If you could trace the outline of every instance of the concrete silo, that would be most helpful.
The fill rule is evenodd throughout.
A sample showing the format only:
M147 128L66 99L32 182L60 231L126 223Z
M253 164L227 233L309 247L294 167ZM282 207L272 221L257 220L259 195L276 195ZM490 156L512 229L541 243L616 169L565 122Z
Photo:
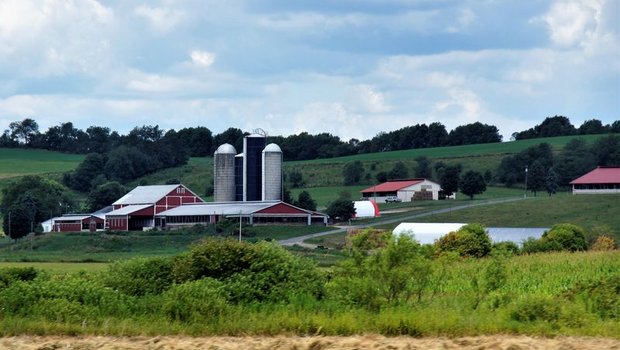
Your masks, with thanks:
M218 147L218 148L214 153L214 201L218 202L233 201L235 200L235 160L236 150L232 145L225 143Z
M262 201L275 200L282 200L282 169L283 155L281 149L277 144L272 143L267 145L262 152Z

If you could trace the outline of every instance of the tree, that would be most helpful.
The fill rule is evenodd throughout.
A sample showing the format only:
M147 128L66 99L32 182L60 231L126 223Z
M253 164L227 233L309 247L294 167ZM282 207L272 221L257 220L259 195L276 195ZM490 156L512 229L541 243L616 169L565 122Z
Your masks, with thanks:
M350 200L342 198L339 198L331 203L328 207L326 212L332 219L342 221L346 221L352 218L355 213L354 203Z
M299 193L297 201L295 203L296 206L303 209L314 211L316 210L316 203L312 198L310 194L306 191L303 191Z
M95 211L110 205L117 200L127 193L127 189L119 183L115 181L107 182L94 188L89 194L88 199L88 203L89 211Z
M298 170L294 169L288 174L288 178L289 182L290 183L292 188L298 188L303 186L304 184L302 173Z
M447 166L445 168L439 169L440 174L440 183L443 190L446 196L450 196L458 191L459 187L460 178L460 174L462 170L462 166L458 163L457 165Z
M473 200L474 195L483 193L486 189L486 184L482 175L478 172L470 170L464 174L460 181L460 187L462 193L468 196Z
M37 176L24 176L17 181L11 184L2 191L3 195L2 202L0 206L3 217L3 231L10 234L11 238L16 239L24 236L33 230L32 224L35 225L52 217L56 216L72 211L75 207L75 202L61 185L54 181L43 179Z
M605 128L600 120L596 119L586 120L578 129L579 134L583 135L586 134L601 134L607 132L606 128Z
M569 182L587 173L596 167L596 157L583 139L572 139L566 144L558 155L554 167L558 177L558 184L562 186L567 186Z
M393 167L387 175L388 179L389 180L400 179L404 179L408 177L408 170L404 163L400 161L396 162Z
M20 122L17 121L10 123L9 127L11 131L11 138L15 140L19 143L30 147L39 132L39 128L37 122L33 119L27 118Z
M345 164L343 171L344 185L354 185L359 183L362 176L364 172L363 164L359 161L356 161Z
M461 145L487 143L501 142L502 138L496 126L484 124L475 121L475 123L459 126L450 132L448 138L450 145Z
M609 135L599 139L594 143L592 147L592 151L595 155L598 166L620 166L620 136L616 135Z
M91 190L93 180L103 173L104 168L108 159L106 155L96 153L92 153L87 155L84 159L73 172L64 174L63 183L70 188L82 192L87 192Z
M545 189L546 185L545 181L546 179L546 172L541 162L538 160L536 160L529 169L528 180L528 189L536 196L538 191Z
M547 192L549 196L556 193L558 186L557 181L558 183L557 175L553 169L554 168L550 168L547 174L545 181L545 187Z
M492 243L487 231L483 225L479 224L468 224L455 231L449 233L441 237L435 244L435 246L438 252L456 252L465 257L476 257L478 258L487 256L491 251Z
M377 182L382 183L386 182L388 180L388 176L387 172L381 171L383 172L378 172L375 177L377 181Z
M424 156L420 156L415 159L416 163L417 161L416 176L418 178L423 178L430 179L432 176L431 160L428 157Z

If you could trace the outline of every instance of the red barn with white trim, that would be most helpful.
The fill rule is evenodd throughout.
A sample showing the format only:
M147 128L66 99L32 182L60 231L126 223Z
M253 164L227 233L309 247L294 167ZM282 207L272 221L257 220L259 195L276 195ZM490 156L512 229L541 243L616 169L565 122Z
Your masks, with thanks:
M570 182L572 186L572 194L609 194L620 193L620 167L597 167L597 168L586 174Z

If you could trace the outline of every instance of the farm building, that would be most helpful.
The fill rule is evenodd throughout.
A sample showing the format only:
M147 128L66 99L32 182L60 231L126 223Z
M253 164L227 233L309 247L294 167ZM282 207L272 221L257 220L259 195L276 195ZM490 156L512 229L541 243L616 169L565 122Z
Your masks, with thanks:
M79 232L83 231L94 232L103 229L105 221L104 217L91 214L69 214L51 219L51 231L58 232Z
M241 218L245 223L252 224L268 224L273 223L296 224L310 225L315 224L327 224L328 216L320 213L303 209L281 201L249 201L245 202L223 202L188 204L165 211L156 215L156 221L161 228L174 228L191 226L199 224L205 225L214 224L221 220L228 218L235 219Z
M620 193L620 167L597 167L597 168L586 174L570 182L572 186L572 194L601 194Z
M441 189L440 185L427 179L421 178L413 178L415 179L397 180L387 181L387 182L370 187L361 191L363 199L371 199L377 202L385 202L397 197L401 202L409 202L415 200L438 200Z
M160 226L156 221L155 215L170 209L187 204L200 203L204 202L200 197L183 185L177 184L173 185L138 186L121 198L112 204L113 210L105 214L105 228L112 230L141 230Z
M409 235L422 244L432 244L442 236L459 229L466 224L460 223L400 223L393 231L394 236L405 235ZM487 231L491 239L495 243L508 241L520 245L528 238L540 238L545 231L549 230L549 228L538 228L488 227Z

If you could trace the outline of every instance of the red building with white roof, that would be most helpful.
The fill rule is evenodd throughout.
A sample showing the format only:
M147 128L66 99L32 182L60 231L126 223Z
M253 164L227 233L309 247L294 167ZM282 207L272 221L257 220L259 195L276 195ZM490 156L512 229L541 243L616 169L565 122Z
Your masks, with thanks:
M570 182L572 186L573 194L609 194L620 193L620 167L597 167L597 168L586 174Z
M397 198L403 202L409 202L413 200L438 200L441 189L440 185L427 179L421 178L413 178L415 179L395 180L388 181L368 188L361 191L363 199L371 199L377 202L386 202L386 200Z
M138 186L121 198L112 204L113 211L106 213L106 228L112 230L141 230L158 226L155 216L160 213L173 208L186 204L203 203L204 201L197 195L183 185L179 184L167 185Z

